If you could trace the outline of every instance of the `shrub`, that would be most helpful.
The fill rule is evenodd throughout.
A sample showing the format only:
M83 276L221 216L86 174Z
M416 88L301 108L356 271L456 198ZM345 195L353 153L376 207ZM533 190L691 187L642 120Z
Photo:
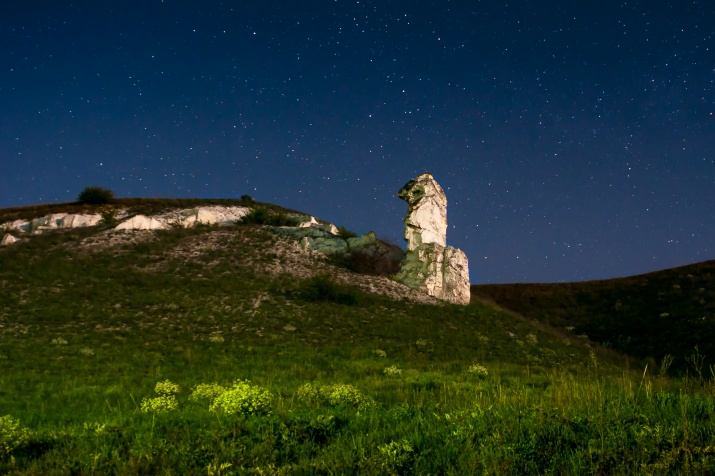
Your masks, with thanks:
M93 204L93 205L114 203L115 199L114 194L111 190L96 186L90 186L92 187L87 187L79 194L78 199L79 202L85 204Z
M348 268L358 273L385 276L393 275L399 272L402 258L402 251L397 247L397 251L393 250L385 251L381 250L355 249L351 250L347 258L347 264Z
M357 303L357 295L355 291L349 287L335 282L327 274L322 273L305 280L299 285L299 295L303 300L313 302L333 302L346 305L353 305Z
M227 415L240 414L269 414L273 396L269 391L261 387L252 385L247 381L238 381L234 382L232 387L219 395L210 406L210 410L223 413Z
M251 224L277 226L297 226L298 222L296 219L288 217L285 213L272 211L264 207L257 207L252 210L247 215L243 216L239 222L239 224Z
M320 388L320 394L322 399L332 406L353 406L359 409L365 409L374 406L375 402L369 397L363 394L355 387L349 384L335 384Z
M9 415L6 415L0 418L0 461L2 461L16 449L26 443L29 438L29 431L25 428L23 428L18 420Z
M326 404L330 406L346 406L355 407L359 409L365 409L373 407L376 405L373 399L363 394L355 387L349 384L337 384L322 386L308 382L300 386L295 394L297 398L307 404L312 405Z
M345 228L344 226L340 226L339 228L338 226L338 236L339 236L346 239L355 237L359 236L354 232Z

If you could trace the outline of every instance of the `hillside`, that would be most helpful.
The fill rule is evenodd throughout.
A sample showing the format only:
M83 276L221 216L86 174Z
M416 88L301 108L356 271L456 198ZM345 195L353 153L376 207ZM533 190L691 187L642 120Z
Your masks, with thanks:
M659 362L668 354L675 358L672 369L684 370L697 345L700 356L705 356L705 366L715 363L715 287L712 282L715 277L715 260L631 277L598 281L570 283L534 284L472 285L472 300L491 302L545 324L561 328L573 327L574 334L584 334L594 341L640 359L654 359Z
M628 370L628 359L582 338L476 301L468 306L443 304L382 276L354 272L349 263L307 250L269 226L234 224L119 232L110 219L92 227L43 231L0 249L0 473L19 474L532 474L557 471L563 474L634 474L666 468L673 474L699 472L715 463L715 438L707 420L715 415L710 379L672 381L654 371ZM207 204L201 201L181 202L142 200L115 205L146 213ZM0 219L32 218L49 212L40 206L34 210L0 210ZM106 206L81 210L112 215ZM657 421L673 433L650 430Z

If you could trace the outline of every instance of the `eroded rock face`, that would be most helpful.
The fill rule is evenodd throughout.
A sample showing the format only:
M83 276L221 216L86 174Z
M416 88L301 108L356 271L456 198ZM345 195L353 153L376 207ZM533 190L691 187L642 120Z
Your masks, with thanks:
M458 304L468 304L470 300L470 286L467 256L460 250L452 247L446 247L446 233L447 225L446 210L447 200L443 190L429 173L425 173L410 181L399 191L398 197L408 202L408 211L405 220L405 239L408 243L406 252L396 279L409 287L422 291L439 299Z
M422 244L433 243L446 247L447 214L446 216L447 200L444 191L430 173L425 173L410 181L398 192L398 197L408 202L408 211L405 220L404 238L408 242L407 250L414 250Z

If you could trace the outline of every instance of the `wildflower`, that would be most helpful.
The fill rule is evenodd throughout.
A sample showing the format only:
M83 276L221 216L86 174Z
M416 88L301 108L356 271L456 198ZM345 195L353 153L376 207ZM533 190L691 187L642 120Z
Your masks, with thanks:
M383 468L388 469L390 473L401 473L405 472L412 462L414 458L414 449L411 443L405 439L398 441L393 441L389 443L378 446L380 464Z
M80 354L86 356L93 356L94 354L93 350L91 348L87 347L84 347L79 350L79 352Z
M26 443L29 438L29 431L25 428L22 427L19 421L10 415L6 415L0 418L0 462L15 449Z
M214 334L210 336L209 336L208 340L213 343L221 343L225 341L224 337L218 334Z
M536 335L532 333L531 333L526 336L526 340L531 344L535 344L534 345L538 343L538 339Z
M298 389L296 393L297 398L306 402L307 403L318 403L320 400L320 387L309 382L308 382L301 385Z
M162 382L158 382L155 387L155 392L161 395L167 395L171 394L180 393L180 389L179 385L173 383L168 379Z
M402 370L397 367L397 366L393 365L385 368L383 372L387 375L390 376L397 376L402 374Z
M330 405L335 406L344 405L355 406L359 409L363 409L371 407L375 405L375 402L369 397L364 395L355 387L349 384L336 384L324 387L320 389L321 397L325 399Z
M237 380L232 387L219 395L210 406L211 411L221 412L225 414L271 414L270 408L273 396L269 391L261 387L252 385L247 381L243 381Z
M141 411L145 413L151 412L159 414L167 413L178 409L178 401L174 395L163 395L153 398L144 398L141 403Z
M283 328L285 331L292 332L297 330L298 329L294 326L289 324L283 327Z
M212 403L221 394L226 391L226 388L216 383L209 384L200 384L195 387L188 399L192 401L208 400Z
M379 357L386 358L386 352L380 349L375 349L377 350L373 350L373 353Z
M480 377L484 377L488 376L488 371L486 367L480 364L477 363L470 366L467 371L468 373L479 376Z
M67 345L68 343L64 338L60 337L54 339L52 339L51 343L54 345Z
M423 339L418 339L415 344L419 347L426 347L430 344L429 343L427 340Z

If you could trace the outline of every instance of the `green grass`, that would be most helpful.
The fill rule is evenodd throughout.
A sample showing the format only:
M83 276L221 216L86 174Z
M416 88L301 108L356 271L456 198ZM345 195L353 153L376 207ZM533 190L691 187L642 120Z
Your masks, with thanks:
M214 227L156 232L153 240L93 253L75 245L98 231L86 229L47 233L0 250L0 418L0 455L0 473L15 474L590 474L712 474L714 464L715 385L708 374L672 380L654 367L629 369L632 360L579 338L477 302L467 306L418 304L365 294L353 287L331 283L327 274L307 281L263 273L263 264L282 259L272 247L277 237L254 225L220 230ZM175 252L219 236L223 245L193 258Z
M586 334L591 340L652 364L670 355L675 359L671 368L675 373L694 372L688 361L704 355L704 369L715 363L715 288L712 283L715 276L715 260L687 266L632 277L591 282L539 284L472 285L472 295L475 300L485 300L549 325L563 328L572 326L574 334Z

